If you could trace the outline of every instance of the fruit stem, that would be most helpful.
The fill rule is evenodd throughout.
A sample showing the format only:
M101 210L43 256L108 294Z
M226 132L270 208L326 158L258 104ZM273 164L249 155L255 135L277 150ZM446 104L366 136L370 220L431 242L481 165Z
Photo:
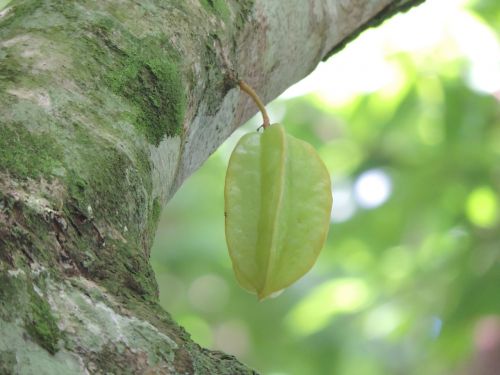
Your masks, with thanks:
M262 101L260 99L257 94L247 83L242 80L239 80L238 82L240 89L250 96L253 100L259 109L261 113L263 118L263 122L262 127L265 129L270 126L270 120L264 105Z

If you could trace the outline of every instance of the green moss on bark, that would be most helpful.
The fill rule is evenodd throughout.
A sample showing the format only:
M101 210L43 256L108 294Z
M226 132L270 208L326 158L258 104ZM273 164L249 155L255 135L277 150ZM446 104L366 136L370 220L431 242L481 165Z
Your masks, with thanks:
M110 76L113 91L124 96L138 107L139 113L134 123L139 130L145 135L149 142L158 145L165 136L175 136L181 133L186 105L186 98L179 69L176 62L168 59L157 58L145 59L140 56L133 56L125 61L123 69L117 70Z
M228 6L225 1L226 0L200 0L201 5L207 10L213 13L224 21L228 20L230 16L230 11Z
M29 132L22 124L14 124L10 126L4 123L0 123L0 171L7 171L14 176L22 178L36 178L43 175L46 178L51 175L54 168L61 166L62 151L51 135L43 133L37 134Z
M37 280L41 283L42 287L36 286L31 279L26 276L26 271L19 269L13 271L0 273L0 319L6 322L13 322L20 318L23 320L25 329L35 342L52 354L58 351L58 343L62 336L57 325L57 319L52 315L51 308L48 303L42 295L45 281L41 279ZM4 363L1 359L2 354L0 351L0 364Z
M94 52L90 58L96 60L103 68L102 77L104 82L115 94L124 98L131 103L136 110L135 117L131 120L139 132L143 134L150 143L158 145L164 137L180 135L183 128L183 123L187 102L187 98L183 80L184 76L180 64L180 56L169 40L162 35L152 35L142 38L138 38L126 30L114 20L109 18L102 18L94 21L88 28L90 33L84 36L87 44ZM83 70L86 63L83 60L82 64Z
M23 311L23 304L26 303L24 294L25 284L24 280L16 277L13 277L6 272L0 272L0 320L9 321L18 314Z
M46 349L49 353L54 354L58 351L58 342L61 337L61 334L58 328L56 318L52 315L50 307L47 302L43 299L34 291L31 292L30 310L25 320L25 328L32 338L41 346Z
M1 48L0 51L0 88L3 89L9 84L17 82L19 78L22 71L21 67L19 63L16 58L12 56L7 52L5 48Z
M0 375L10 375L14 374L14 369L17 363L16 357L16 353L13 351L0 351Z
M237 5L237 9L234 21L233 21L235 26L238 30L242 29L247 22L248 23L254 8L255 0L241 0L234 3Z
M156 224L158 222L161 212L161 205L158 198L155 198L153 202L153 222Z
M142 298L155 300L157 296L157 287L151 274L147 256L139 249L147 249L154 229L141 225L150 223L153 213L146 210L137 210L137 207L147 207L152 185L148 168L139 171L135 166L135 161L129 158L127 154L113 145L103 145L94 140L84 152L89 155L80 162L82 171L70 171L68 178L70 197L65 209L66 215L72 218L80 234L70 251L72 256L84 272L96 280L102 280L107 288L113 293L119 295L134 293ZM84 143L85 136L78 139ZM114 235L110 236L110 227ZM122 287L127 285L128 289Z
M127 357L128 353L122 348L121 351L115 346L110 345L106 345L99 350L92 359L96 366L102 373L113 374L117 374L130 375L135 374L137 370L134 362L135 358L134 356L130 355L130 361Z

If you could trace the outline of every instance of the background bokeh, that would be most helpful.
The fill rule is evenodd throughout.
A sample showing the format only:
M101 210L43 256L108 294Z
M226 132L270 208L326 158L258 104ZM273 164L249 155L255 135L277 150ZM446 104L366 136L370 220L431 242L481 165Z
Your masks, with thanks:
M429 0L424 4L367 32L268 107L273 121L283 123L288 132L313 144L330 170L334 188L334 201L329 238L314 269L278 297L260 303L236 284L224 240L223 187L227 161L237 139L246 132L255 130L261 120L257 117L237 131L181 188L163 212L152 256L162 304L202 346L231 353L263 374L278 375L338 374L343 375L500 374L500 2L496 0L455 1L451 0Z

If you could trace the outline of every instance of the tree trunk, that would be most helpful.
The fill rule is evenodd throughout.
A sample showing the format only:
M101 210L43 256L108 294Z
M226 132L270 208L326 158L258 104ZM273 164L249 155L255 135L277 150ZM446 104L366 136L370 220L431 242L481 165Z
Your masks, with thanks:
M158 304L158 291L148 257L160 210L185 179L237 128L257 110L250 100L236 88L230 77L232 71L249 83L267 102L313 70L320 60L325 59L367 27L413 5L421 0L290 0L111 1L13 0L0 13L0 374L248 374L255 373L230 356L198 347Z

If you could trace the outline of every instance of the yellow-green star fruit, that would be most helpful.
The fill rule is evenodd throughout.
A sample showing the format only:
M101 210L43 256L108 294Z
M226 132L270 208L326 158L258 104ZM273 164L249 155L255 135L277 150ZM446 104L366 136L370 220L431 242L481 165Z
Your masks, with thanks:
M225 225L226 239L236 278L242 287L256 294L261 300L289 286L309 271L314 264L327 237L329 227L332 197L330 176L324 164L311 145L285 133L283 126L279 124L274 124L264 129L262 133L257 132L244 135L237 144L230 158L225 181Z

